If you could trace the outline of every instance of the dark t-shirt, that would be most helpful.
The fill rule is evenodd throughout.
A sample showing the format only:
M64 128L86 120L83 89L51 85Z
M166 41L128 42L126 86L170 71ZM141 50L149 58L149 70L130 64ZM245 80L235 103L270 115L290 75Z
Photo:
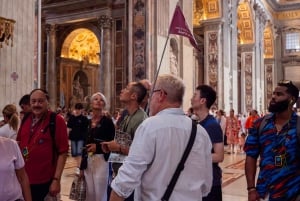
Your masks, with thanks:
M67 127L71 129L72 129L69 134L69 139L73 141L85 140L87 134L88 124L89 123L87 117L86 117L82 115L76 116L72 115L69 119L67 123Z
M206 130L211 140L212 144L219 143L223 143L223 134L220 125L212 115L208 115L203 121L199 122L201 126L203 126ZM218 164L219 163L213 163L213 186L220 186L221 184L222 173L221 169ZM212 153L214 153L214 151L212 148Z

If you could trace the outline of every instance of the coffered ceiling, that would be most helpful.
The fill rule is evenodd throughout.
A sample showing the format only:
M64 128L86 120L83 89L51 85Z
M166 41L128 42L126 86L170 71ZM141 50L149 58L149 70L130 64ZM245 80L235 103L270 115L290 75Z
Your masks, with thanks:
M281 11L292 10L296 10L300 9L300 0L262 0L268 3L273 9L275 11Z

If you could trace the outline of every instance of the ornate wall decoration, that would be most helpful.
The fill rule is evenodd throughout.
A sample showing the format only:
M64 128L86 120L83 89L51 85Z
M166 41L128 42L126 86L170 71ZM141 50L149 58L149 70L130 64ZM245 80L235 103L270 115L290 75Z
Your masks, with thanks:
M9 41L11 40L11 46L13 46L13 41L14 25L16 21L11 19L7 19L2 17L0 17L0 48L2 48L2 44L3 42L7 45L9 45Z
M13 72L12 74L11 72L11 78L13 81L17 81L17 80L19 76L17 72Z
M253 30L253 24L250 7L248 2L244 2L246 3L240 3L238 7L238 20L237 24L238 32L238 40L240 44L250 44L254 43Z
M146 73L146 65L145 56L146 40L145 42L146 36L146 22L145 9L146 3L145 5L145 0L134 0L133 3L133 44L134 42L133 49L133 80L139 80L145 78L146 76L145 71Z
M75 59L73 60L83 61L85 67L87 63L98 64L100 63L98 53L99 55L100 49L100 45L98 40L95 34L91 31L90 30L81 28L82 29L77 29L71 32L65 40L63 46L61 54L61 57L66 58Z
M194 15L193 21L193 25L196 26L200 24L200 21L210 19L220 18L221 16L221 14L219 0L197 0L193 1L193 11Z
M263 34L264 36L264 58L274 58L274 52L273 41L273 37L272 30L270 26L269 26L267 27L266 27Z
M273 64L266 64L265 67L265 74L266 78L265 76L266 83L265 88L266 86L266 103L269 103L272 97L273 89Z
M244 70L244 74L245 98L245 105L246 111L250 111L253 107L253 99L252 92L253 88L252 81L253 77L252 76L252 70L253 66L252 62L253 58L253 53L251 52L244 52L246 53L242 53L242 66Z
M218 44L218 32L208 32L208 50L207 48L208 62L208 84L216 90L217 90L218 82L218 53L219 49ZM217 100L215 104L217 105Z

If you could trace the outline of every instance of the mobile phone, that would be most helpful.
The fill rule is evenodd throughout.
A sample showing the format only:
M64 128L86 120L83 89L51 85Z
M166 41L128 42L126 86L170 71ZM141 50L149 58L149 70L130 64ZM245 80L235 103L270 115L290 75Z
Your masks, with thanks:
M96 138L94 138L94 142L95 141L98 143L104 142L104 140Z

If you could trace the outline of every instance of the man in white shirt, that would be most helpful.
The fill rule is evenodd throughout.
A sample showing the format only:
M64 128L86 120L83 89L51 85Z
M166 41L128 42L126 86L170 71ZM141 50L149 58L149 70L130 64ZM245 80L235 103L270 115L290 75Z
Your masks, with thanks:
M141 193L138 201L157 201L161 199L172 177L185 149L191 133L192 125L192 120L186 116L181 108L185 87L182 81L178 78L171 75L162 75L158 77L156 86L152 93L150 104L150 118L146 119L137 129L128 156L119 170L118 174L111 184L112 190L110 201L122 201L131 194L134 189L139 188ZM197 124L197 131L195 141L191 151L185 163L185 168L181 173L169 200L172 201L181 201L185 200L192 201L198 201L209 193L212 183L212 161L211 150L212 146L208 135L204 128Z

